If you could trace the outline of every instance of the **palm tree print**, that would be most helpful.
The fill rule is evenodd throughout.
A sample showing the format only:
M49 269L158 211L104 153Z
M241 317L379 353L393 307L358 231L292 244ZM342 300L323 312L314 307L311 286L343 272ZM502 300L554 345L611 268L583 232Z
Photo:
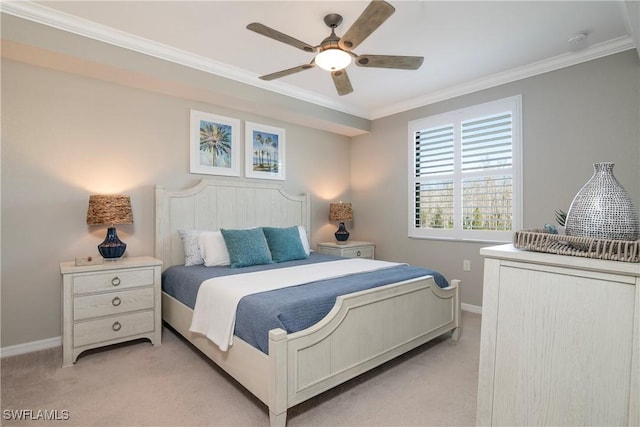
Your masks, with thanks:
M263 172L278 172L278 135L257 131L253 131L253 151L254 155L253 160L253 170Z
M220 167L231 167L231 161L232 148L231 137L231 126L200 120L200 153L206 155L201 157L201 162L209 166Z

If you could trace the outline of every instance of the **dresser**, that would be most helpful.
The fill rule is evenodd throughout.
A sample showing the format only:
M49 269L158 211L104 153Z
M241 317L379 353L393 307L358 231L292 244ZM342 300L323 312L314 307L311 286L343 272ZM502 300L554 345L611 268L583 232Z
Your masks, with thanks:
M64 262L59 265L63 278L63 367L71 366L76 360L79 354L86 350L135 339L146 338L154 345L159 345L161 341L161 271L162 261L151 257L129 257L116 261L106 261L98 265L76 266L74 262Z
M480 251L485 260L477 412L476 425L528 426L535 425L570 426L640 425L640 264L590 259L517 250L511 244L485 248Z
M319 253L324 254L347 257L350 258L359 258L374 259L375 255L375 246L372 242L354 241L348 241L344 243L329 242L319 243L317 249Z

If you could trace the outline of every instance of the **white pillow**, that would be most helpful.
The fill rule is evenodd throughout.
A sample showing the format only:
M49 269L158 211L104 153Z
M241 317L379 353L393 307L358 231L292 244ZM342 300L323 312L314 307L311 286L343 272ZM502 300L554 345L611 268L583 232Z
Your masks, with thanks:
M202 257L204 260L204 265L209 267L214 266L226 266L231 264L230 256L226 246L224 238L221 232L219 231L206 231L201 233L199 239L199 244Z
M307 256L309 255L311 251L306 231L304 227L305 226L298 226L298 230L300 235L300 239L302 243L305 252Z
M185 266L200 265L204 263L204 259L203 259L199 245L199 236L204 230L191 229L187 230L178 230L180 236L183 242L184 247L185 259Z

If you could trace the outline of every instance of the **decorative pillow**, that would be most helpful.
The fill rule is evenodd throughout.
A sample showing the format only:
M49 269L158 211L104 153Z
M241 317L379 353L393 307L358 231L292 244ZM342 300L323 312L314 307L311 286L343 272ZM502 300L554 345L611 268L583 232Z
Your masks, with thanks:
M293 227L285 228L263 227L263 231L266 238L269 249L271 253L272 260L277 263L287 261L308 258L300 238L300 233L297 226Z
M271 256L262 228L255 228L251 229L241 229L237 230L221 229L222 234L230 257L230 267L235 268L243 267L255 265L269 264L273 262Z
M188 229L190 230L178 230L184 246L185 260L185 266L201 265L205 262L201 254L199 243L199 236L205 230Z
M214 266L226 266L230 265L230 257L223 237L220 231L207 231L200 233L199 242L204 265L209 267Z
M304 226L298 226L299 236L305 252L308 257L310 253L311 252L307 234L305 229Z

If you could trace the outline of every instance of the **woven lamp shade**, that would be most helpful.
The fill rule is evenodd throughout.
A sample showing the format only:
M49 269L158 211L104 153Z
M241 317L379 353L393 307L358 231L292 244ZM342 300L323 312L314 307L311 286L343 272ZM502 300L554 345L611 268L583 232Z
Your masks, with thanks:
M329 219L336 221L348 221L353 219L353 213L351 203L344 203L331 203L330 206Z
M87 217L86 221L88 225L104 225L127 224L133 223L133 217L131 207L130 197L126 195L91 195L89 199L89 204L87 212Z

